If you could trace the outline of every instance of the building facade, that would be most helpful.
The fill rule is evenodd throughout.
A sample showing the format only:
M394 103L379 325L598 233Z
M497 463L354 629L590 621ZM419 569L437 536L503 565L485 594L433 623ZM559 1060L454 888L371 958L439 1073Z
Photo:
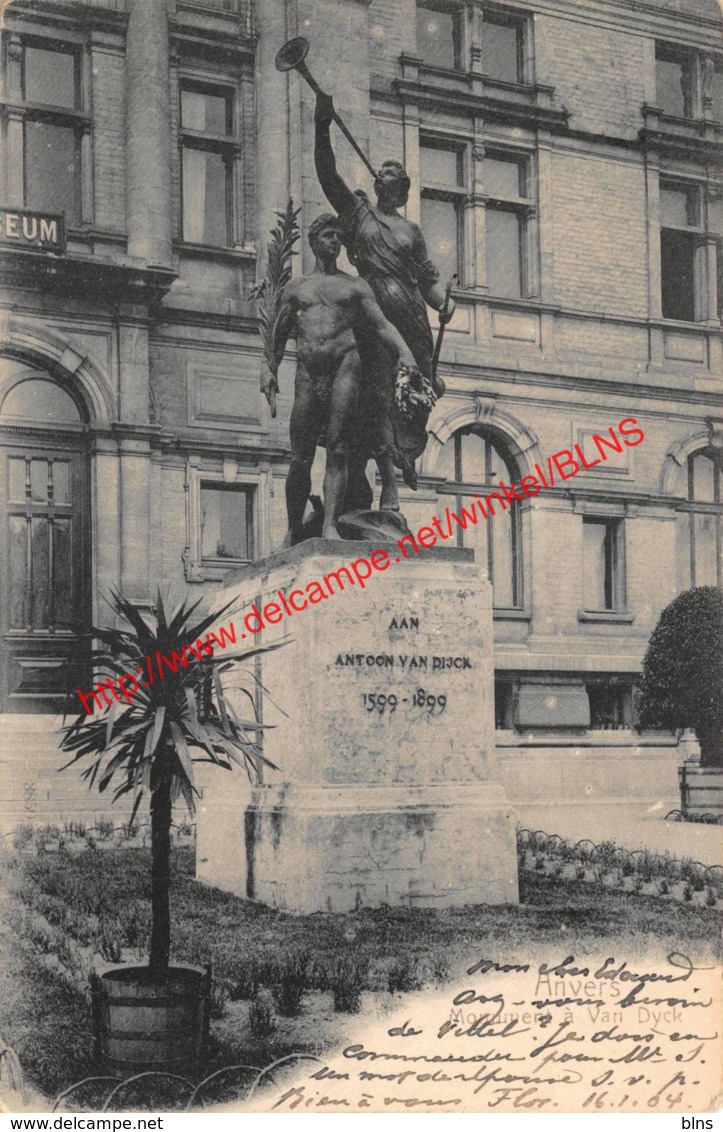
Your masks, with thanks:
M281 547L294 357L282 366L278 417L272 419L258 387L260 345L250 293L277 210L291 197L307 225L325 205L313 166L313 93L298 75L275 70L275 52L292 35L311 40L308 64L375 166L390 157L403 161L413 183L406 214L420 223L443 279L457 274L456 313L447 331L440 366L448 391L435 407L417 493L404 490L402 507L412 528L500 482L521 479L562 449L584 452L589 469L459 536L487 563L494 589L497 746L507 794L520 811L585 802L674 807L677 765L690 750L678 736L638 731L634 690L648 638L662 607L689 585L721 584L723 445L723 256L723 66L719 13L713 0L585 0L255 0L14 0L2 13L0 145L0 635L0 778L3 825L88 812L96 805L67 775L58 780L57 723L65 692L90 679L78 632L108 617L102 595L114 587L147 608L158 585L174 599L189 593L210 599L228 570ZM340 170L350 186L372 190L364 167L338 132L334 135ZM632 416L646 438L633 448L616 443L610 427ZM594 435L611 440L598 465ZM311 262L306 240L297 267Z

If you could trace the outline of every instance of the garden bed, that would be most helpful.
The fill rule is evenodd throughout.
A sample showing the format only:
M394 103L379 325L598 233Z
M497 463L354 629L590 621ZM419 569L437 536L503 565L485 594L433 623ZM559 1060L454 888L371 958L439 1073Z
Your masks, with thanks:
M196 883L193 876L193 849L181 834L173 853L172 908L173 960L213 965L214 983L210 1059L203 1076L232 1065L263 1066L294 1051L319 1055L358 1033L360 1022L350 1014L374 1015L398 1007L401 994L457 977L482 953L528 958L546 948L554 958L563 947L566 954L635 953L680 951L715 959L720 911L696 890L691 901L645 889L662 878L612 888L603 869L601 853L582 846L586 861L565 857L560 838L530 843L523 832L520 843L520 906L471 906L439 910L390 907L344 914L288 915ZM31 1086L50 1098L77 1081L96 1072L87 988L90 970L145 958L149 923L149 850L111 842L106 849L70 847L71 837L49 838L45 835L2 859L2 884L8 896L0 906L3 992L0 996L0 1036L14 1048ZM175 1107L188 1097L154 1094L149 1107ZM100 1098L91 1093L74 1099L78 1107L98 1108ZM227 1085L238 1086L230 1076L217 1079L218 1099Z
M723 899L723 866L706 866L689 858L672 858L669 853L658 854L647 849L629 851L610 840L597 843L587 839L574 842L540 831L518 830L518 862L521 870L530 870L562 880L598 884L607 889L647 896L655 896L670 901L716 908Z

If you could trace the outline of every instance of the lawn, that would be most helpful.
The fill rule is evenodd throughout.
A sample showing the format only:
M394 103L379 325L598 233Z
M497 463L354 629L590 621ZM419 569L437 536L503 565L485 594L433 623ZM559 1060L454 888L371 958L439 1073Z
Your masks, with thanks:
M520 874L520 906L471 906L439 910L389 907L344 914L290 915L269 909L197 883L193 877L193 848L187 845L173 849L173 959L214 966L211 1058L204 1072L239 1063L262 1066L291 1051L319 1053L337 1046L358 1027L351 1013L371 1014L396 1007L401 993L448 981L482 955L504 954L509 960L545 951L550 958L596 953L636 955L683 950L692 956L717 958L720 908L609 889L600 884L524 868ZM0 997L0 1036L15 1049L29 1083L48 1098L95 1071L89 1004L85 989L90 968L143 960L149 921L149 854L146 849L113 848L8 854L2 861L2 887L9 896L0 903L2 982ZM270 999L273 991L278 1025L251 1016L253 1000Z

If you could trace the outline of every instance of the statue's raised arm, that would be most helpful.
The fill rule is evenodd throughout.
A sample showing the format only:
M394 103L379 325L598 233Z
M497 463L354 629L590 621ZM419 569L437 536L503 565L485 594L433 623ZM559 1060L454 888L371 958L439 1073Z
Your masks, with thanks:
M315 117L315 164L318 178L327 200L341 218L349 213L357 203L355 196L338 173L330 136L330 126L334 118L333 98L319 91L317 95Z
M394 420L399 458L405 481L413 488L416 484L415 460L423 453L427 441L426 424L433 401L445 392L444 384L434 370L435 348L427 311L428 306L440 313L440 322L447 322L455 310L447 288L440 283L437 269L429 258L424 238L418 226L399 211L406 205L410 188L410 179L400 161L387 160L375 171L352 138L352 144L372 172L375 204L363 190L351 191L338 172L330 138L330 121L339 122L331 97L320 90L316 84L315 166L322 190L341 221L342 238L351 264L369 285L384 316L398 332L413 356L418 372L431 389L431 398L418 389L414 390L416 410L412 413L402 413L396 402L399 389L392 390L390 413ZM350 137L346 127L339 126Z

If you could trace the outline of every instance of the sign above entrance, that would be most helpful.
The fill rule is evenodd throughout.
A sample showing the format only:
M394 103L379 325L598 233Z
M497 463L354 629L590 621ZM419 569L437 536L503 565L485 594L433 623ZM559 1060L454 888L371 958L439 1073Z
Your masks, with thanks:
M12 245L21 247L25 250L62 252L65 247L64 215L45 213L15 208L0 208L0 245L8 246Z

